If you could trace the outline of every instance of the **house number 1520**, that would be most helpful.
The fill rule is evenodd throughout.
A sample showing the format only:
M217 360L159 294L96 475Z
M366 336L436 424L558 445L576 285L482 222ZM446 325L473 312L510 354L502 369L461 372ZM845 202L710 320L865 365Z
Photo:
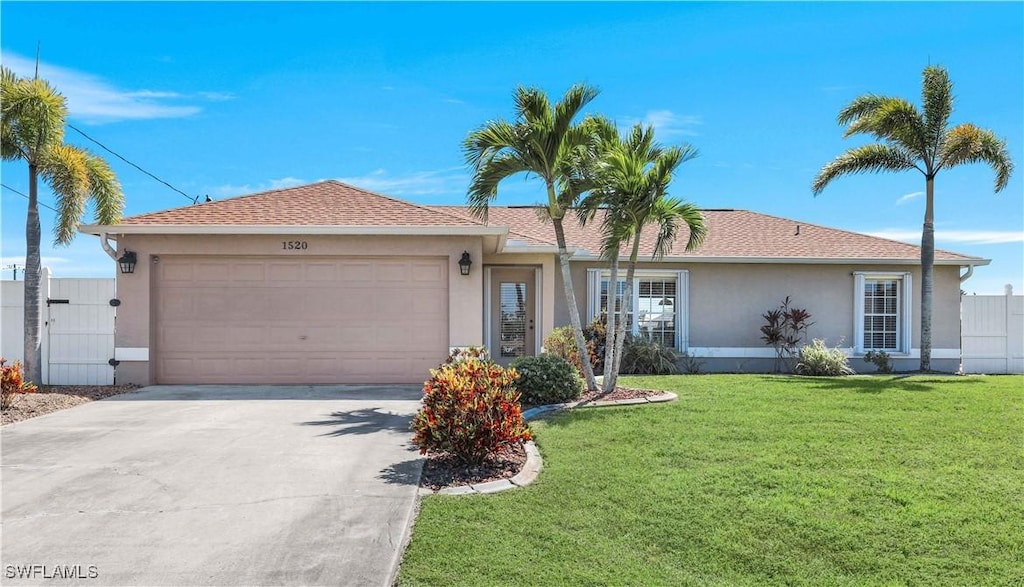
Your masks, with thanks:
M308 241L282 241L282 249L287 250L306 250L308 247Z

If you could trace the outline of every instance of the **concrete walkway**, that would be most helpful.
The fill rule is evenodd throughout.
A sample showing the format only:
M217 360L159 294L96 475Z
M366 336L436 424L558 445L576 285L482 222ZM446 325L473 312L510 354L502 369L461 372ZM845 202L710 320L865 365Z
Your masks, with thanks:
M249 386L158 386L2 427L2 584L119 585L386 585L396 565L413 515L422 461L409 443L409 423L420 398L419 387L378 386L253 387ZM12 578L11 566L42 565L31 579ZM75 572L82 579L38 578Z

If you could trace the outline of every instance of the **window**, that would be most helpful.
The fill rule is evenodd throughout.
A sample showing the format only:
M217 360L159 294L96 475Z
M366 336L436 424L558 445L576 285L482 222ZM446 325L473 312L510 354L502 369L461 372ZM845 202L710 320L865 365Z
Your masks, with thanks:
M861 353L871 350L881 350L889 352L910 353L910 284L911 278L909 273L855 273L856 293L855 331L856 350Z
M634 335L648 337L664 345L681 350L686 349L685 330L686 287L687 271L658 272L638 271L634 279L631 309L626 318L626 326ZM590 269L588 278L588 296L590 316L594 317L607 312L609 296L609 275L607 271ZM616 289L616 302L621 305L625 289L625 276L621 274Z

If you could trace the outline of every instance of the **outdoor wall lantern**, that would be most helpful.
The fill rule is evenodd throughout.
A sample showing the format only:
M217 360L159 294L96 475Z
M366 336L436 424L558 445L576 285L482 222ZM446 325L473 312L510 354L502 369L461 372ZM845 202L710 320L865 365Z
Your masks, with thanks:
M118 259L120 270L122 274L130 274L134 273L135 268L137 261L137 257L136 252L125 250L124 254Z
M464 276L468 276L470 274L470 270L472 262L468 251L464 251L458 263L460 270L460 274Z

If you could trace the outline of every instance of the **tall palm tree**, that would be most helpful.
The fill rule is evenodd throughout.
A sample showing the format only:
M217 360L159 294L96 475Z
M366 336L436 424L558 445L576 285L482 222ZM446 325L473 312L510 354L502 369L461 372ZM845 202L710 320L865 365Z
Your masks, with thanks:
M515 93L515 119L511 122L503 120L489 121L469 134L463 144L464 154L473 174L467 197L471 211L486 221L489 203L497 197L498 185L504 179L520 174L535 175L545 183L546 200L541 211L544 218L550 221L554 228L570 320L580 357L588 357L573 286L563 225L566 215L592 186L586 170L598 147L598 126L593 118L574 123L584 107L596 97L598 90L578 83L571 87L557 104L551 105L545 93L537 88L518 87ZM587 389L596 390L597 386L590 363L585 358L582 362Z
M41 232L38 208L38 181L40 177L52 190L57 200L58 212L54 229L56 244L67 245L73 240L88 203L92 203L97 224L113 224L120 220L124 205L122 190L113 172L103 159L81 148L64 143L64 128L67 111L65 98L44 80L36 78L21 78L5 67L0 67L0 105L2 120L0 127L0 149L4 161L21 160L27 163L29 174L28 205L26 229L24 352L24 362L27 380L41 382L41 332L40 293L41 271L40 246Z
M612 275L609 282L608 341L606 345L604 390L610 392L615 388L624 345L626 318L632 310L632 290L639 253L642 229L650 223L658 226L652 259L660 259L670 250L684 224L689 233L686 249L691 251L702 242L707 232L703 217L698 208L668 195L668 188L679 165L698 156L696 149L688 145L674 146L665 148L655 142L653 128L636 124L627 137L606 141L596 169L596 186L579 211L584 223L600 209L605 210L602 222L602 256L610 262ZM631 245L622 303L616 302L618 265L621 247Z
M994 191L999 192L1006 186L1014 167L1004 141L989 130L967 123L947 128L953 108L952 84L945 69L938 66L928 66L923 70L922 111L904 99L870 94L859 96L838 114L838 123L847 127L843 137L866 133L881 142L850 149L823 167L813 181L813 191L816 196L834 179L842 175L867 172L917 170L924 175L926 183L926 201L921 246L921 344L920 371L930 371L934 274L934 178L941 170L968 163L986 163L996 172Z

